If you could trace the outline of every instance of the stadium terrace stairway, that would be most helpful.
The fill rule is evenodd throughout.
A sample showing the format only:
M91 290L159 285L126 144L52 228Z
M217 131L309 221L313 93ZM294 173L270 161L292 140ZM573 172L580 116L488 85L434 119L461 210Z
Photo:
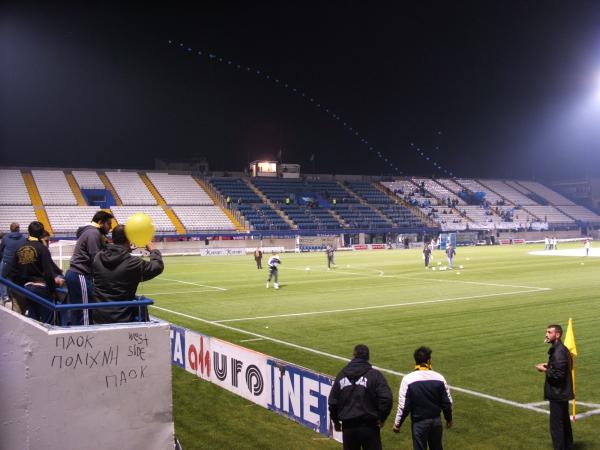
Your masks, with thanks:
M183 225L171 208L167 205L165 201L147 175L143 173L139 173L140 177L150 192L156 200L158 205L162 208L167 216L171 221L175 227L177 234L181 235L185 235L186 231Z
M31 171L22 171L22 175L34 208L35 213L37 220L43 224L45 229L52 235L53 231L49 220L46 212L43 205L41 196L39 192Z
M116 206L123 206L123 204L120 198L112 184L104 172L99 172L98 175L105 187L111 194L115 200Z
M256 186L254 186L250 180L246 178L241 179L248 185L250 189L256 193L262 201L268 205L274 210L275 210L280 217L289 225L291 229L296 229L298 228L290 218L283 211L279 209L271 202L269 198L264 195Z
M87 206L87 203L84 198L81 191L79 186L72 173L70 172L65 172L65 176L68 183L76 199L78 206Z
M237 232L247 231L246 227L241 223L241 217L238 213L237 217L226 205L225 199L222 194L211 185L204 180L193 177L197 183L209 196L213 202L215 206L217 206L224 212L234 225Z

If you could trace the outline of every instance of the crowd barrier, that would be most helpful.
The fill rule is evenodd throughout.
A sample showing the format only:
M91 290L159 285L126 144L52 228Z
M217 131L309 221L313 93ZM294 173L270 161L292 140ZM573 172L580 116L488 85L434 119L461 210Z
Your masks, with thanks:
M214 384L271 411L288 418L323 435L342 443L342 434L334 430L329 416L328 405L328 396L334 382L334 378L288 362L212 337L172 325L170 331L172 364L177 366L198 377Z

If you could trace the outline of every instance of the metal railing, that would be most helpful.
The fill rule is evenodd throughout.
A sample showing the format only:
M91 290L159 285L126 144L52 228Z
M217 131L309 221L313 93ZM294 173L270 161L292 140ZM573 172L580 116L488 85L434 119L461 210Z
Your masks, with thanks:
M51 310L53 314L53 325L61 325L58 322L58 313L65 311L76 310L87 310L113 308L134 307L146 307L155 303L153 300L143 296L136 300L101 302L85 303L55 303L5 278L0 277L0 284L4 285L11 290ZM65 289L57 288L58 292L67 293Z

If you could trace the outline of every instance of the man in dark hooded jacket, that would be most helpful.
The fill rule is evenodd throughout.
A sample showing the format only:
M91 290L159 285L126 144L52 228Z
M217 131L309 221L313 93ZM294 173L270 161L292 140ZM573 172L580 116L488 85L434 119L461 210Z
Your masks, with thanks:
M328 400L331 419L337 432L343 431L343 443L344 449L355 449L374 450L381 449L380 429L391 411L393 398L392 393L384 376L369 363L369 350L366 345L360 344L354 348L352 361L339 373L335 380Z
M9 274L11 266L14 260L16 250L28 239L24 235L20 233L20 227L19 223L14 222L10 224L10 232L4 235L0 243L0 275L5 278L7 278ZM7 290L5 286L0 284L0 292L1 300L8 300L7 295Z
M69 292L67 300L70 304L81 303L86 304L93 301L93 294L91 268L95 255L106 246L106 235L111 231L113 215L105 211L98 211L93 217L91 223L79 228L76 233L77 241L70 262L70 266L65 275L65 279ZM91 323L89 311L85 310L71 310L67 319L63 321L63 325L87 325Z
M139 283L154 278L162 273L164 269L161 253L150 243L145 247L150 253L148 261L130 254L130 244L125 233L125 226L119 225L113 229L112 235L113 243L96 255L92 264L95 302L127 301L134 300L137 289ZM136 321L145 320L145 312L140 311L144 308L127 307L121 308L96 309L93 313L93 324L99 324Z
M548 362L536 365L537 371L545 373L544 399L549 401L550 419L550 432L553 444L554 450L569 450L573 448L573 436L568 408L570 400L574 399L573 383L571 370L572 366L572 356L561 340L563 332L561 325L553 324L547 327L545 341L550 345Z

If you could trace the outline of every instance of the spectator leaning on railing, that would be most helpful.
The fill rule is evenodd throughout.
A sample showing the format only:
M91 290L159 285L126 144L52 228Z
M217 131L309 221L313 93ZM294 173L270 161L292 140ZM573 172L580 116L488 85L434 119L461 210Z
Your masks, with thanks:
M98 253L95 257L92 265L94 298L96 302L127 301L134 300L139 283L154 278L162 273L164 269L161 253L150 242L145 249L150 252L150 260L146 261L142 258L131 255L131 245L126 236L124 225L117 225L112 232L112 243ZM92 315L94 324L141 321L147 320L145 308L129 307L109 308L95 310Z

